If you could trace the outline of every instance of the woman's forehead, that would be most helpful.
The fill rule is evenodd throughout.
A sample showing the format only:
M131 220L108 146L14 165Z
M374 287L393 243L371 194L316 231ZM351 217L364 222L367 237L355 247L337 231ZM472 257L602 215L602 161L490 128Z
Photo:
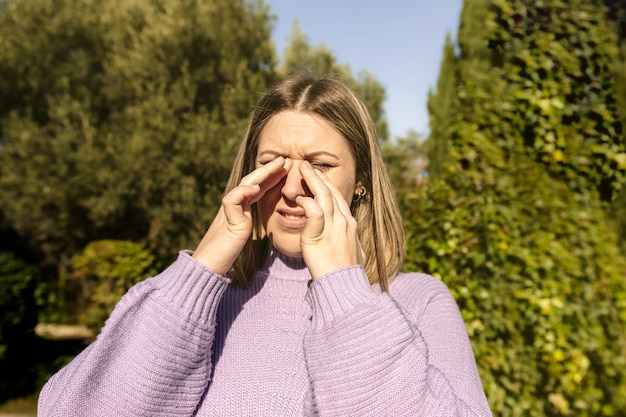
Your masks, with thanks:
M260 133L257 151L259 155L265 152L271 152L283 154L288 156L291 154L304 156L313 153L321 153L325 152L336 155L347 153L352 153L348 142L340 132L336 129L325 119L318 115L307 113L291 111L285 111L272 116Z

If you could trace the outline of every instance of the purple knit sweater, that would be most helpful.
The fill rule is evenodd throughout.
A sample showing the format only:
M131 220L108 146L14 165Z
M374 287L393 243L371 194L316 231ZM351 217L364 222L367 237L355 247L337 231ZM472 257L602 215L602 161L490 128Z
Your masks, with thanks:
M185 252L164 272L133 287L117 305L97 339L69 364L50 379L40 394L39 417L189 416L491 416L481 384L471 346L456 303L443 283L425 274L400 274L391 282L389 295L370 285L361 266L339 269L309 284L311 276L302 259L287 258L274 250L248 289L229 288L229 280L212 272L194 260Z

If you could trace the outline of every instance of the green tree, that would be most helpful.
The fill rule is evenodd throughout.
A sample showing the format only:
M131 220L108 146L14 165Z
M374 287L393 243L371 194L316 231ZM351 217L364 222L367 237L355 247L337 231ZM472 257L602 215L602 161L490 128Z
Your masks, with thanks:
M420 185L426 181L426 176L427 154L426 156L427 143L421 139L420 135L414 131L409 131L405 136L396 138L392 141L384 142L381 147L381 151L398 200L401 201L406 197L414 196L416 190Z
M0 204L6 221L34 247L41 249L48 264L67 266L69 259L90 241L112 237L146 242L162 257L173 257L178 249L192 245L201 236L217 210L237 142L256 96L274 80L275 55L270 37L271 29L267 6L257 2L218 0L153 1L39 0L16 0L3 6L0 21L0 188Z
M624 153L612 67L617 55L617 38L605 21L605 10L593 2L553 0L533 3L519 0L466 0L461 17L456 87L447 112L437 107L436 120L449 121L447 132L448 151L438 177L422 190L422 195L405 203L408 248L407 269L424 269L448 282L460 306L470 334L487 394L495 415L517 416L602 415L626 415L626 341L624 331L626 320L626 259L619 254L617 236L606 220L604 201L610 201L623 184L626 167L621 164ZM445 102L450 93L444 89L431 94L431 104Z
M449 34L448 34L445 41L442 61L435 91L430 90L429 92L427 105L429 113L429 118L430 132L428 140L428 170L430 177L435 178L442 171L449 153L449 128L454 119L453 106L453 101L456 96L457 78L457 59L454 48L454 44Z

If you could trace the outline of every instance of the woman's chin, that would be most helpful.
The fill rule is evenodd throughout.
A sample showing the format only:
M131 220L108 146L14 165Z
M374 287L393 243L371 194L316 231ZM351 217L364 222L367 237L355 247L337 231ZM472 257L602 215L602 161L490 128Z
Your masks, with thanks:
M299 238L297 242L285 242L274 240L271 241L275 249L279 251L282 254L289 257L298 258L302 258L302 253L300 245Z

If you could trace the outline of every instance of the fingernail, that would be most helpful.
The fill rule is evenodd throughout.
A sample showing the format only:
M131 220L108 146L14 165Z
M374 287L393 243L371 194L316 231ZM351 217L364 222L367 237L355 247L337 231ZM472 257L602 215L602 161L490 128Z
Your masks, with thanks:
M308 161L304 161L301 165L303 168L307 169L311 169L311 166L309 162Z

